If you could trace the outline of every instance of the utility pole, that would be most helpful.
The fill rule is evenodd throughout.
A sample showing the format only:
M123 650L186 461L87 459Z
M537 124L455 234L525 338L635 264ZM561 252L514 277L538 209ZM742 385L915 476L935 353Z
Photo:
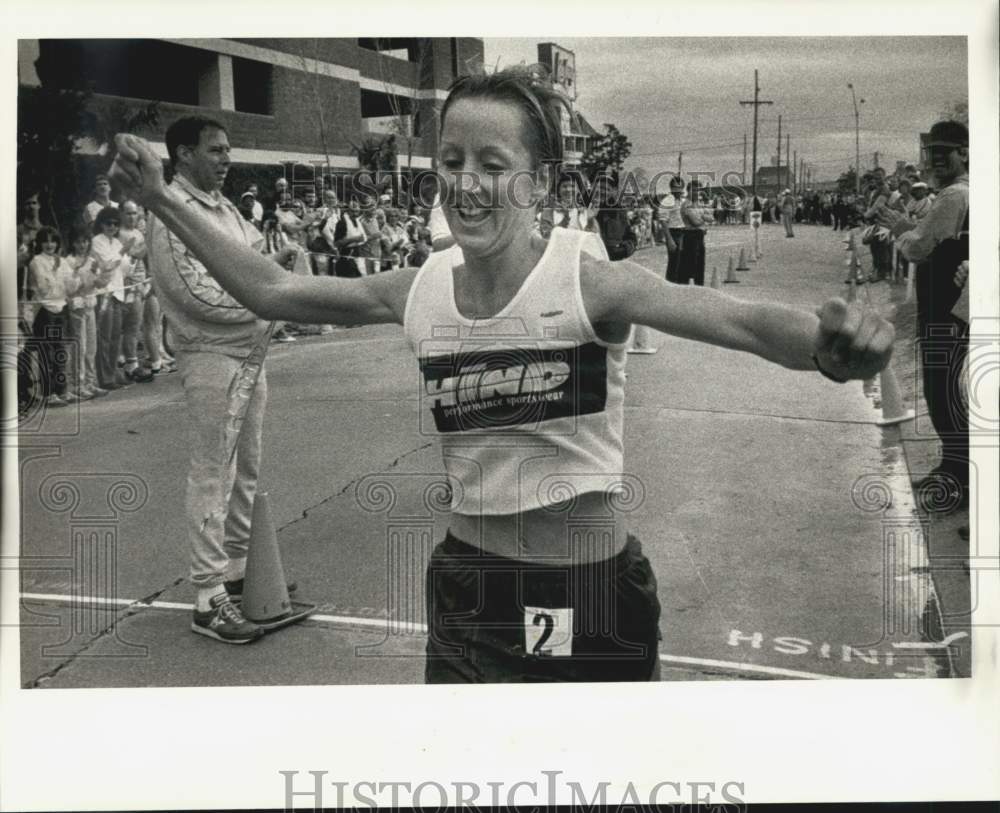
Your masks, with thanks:
M790 134L786 134L786 149L785 153L786 157L786 180L788 181L787 185L789 188L793 188L791 173L793 173L795 169L794 163L789 165L789 160L791 159L790 142Z
M752 194L756 196L757 189L756 185L757 181L757 152L758 130L758 111L760 105L772 105L773 101L763 101L759 100L759 93L760 89L758 81L758 70L755 68L754 87L754 99L751 101L740 101L740 106L752 105L754 112L753 139L752 164Z
M781 182L781 154L782 142L781 131L782 117L779 113L778 122L777 160L776 175L776 182L779 188L779 192L782 185Z
M682 175L682 164L683 152L681 151L678 155L678 176Z
M856 146L856 160L855 165L856 185L856 194L860 194L860 179L861 175L860 164L859 129L859 112L858 101L852 83L848 83L848 87L852 93L852 100L854 108L855 122ZM862 98L859 103L863 105L866 101Z
M793 156L793 160L791 166L793 172L796 172L794 182L791 186L797 195L799 193L800 175L797 171L799 166L798 162L797 149Z
M743 141L743 164L742 179L745 186L746 181L747 161L747 149L748 143L747 134L745 130Z
M874 151L873 155L874 167L875 169L879 168L879 151Z

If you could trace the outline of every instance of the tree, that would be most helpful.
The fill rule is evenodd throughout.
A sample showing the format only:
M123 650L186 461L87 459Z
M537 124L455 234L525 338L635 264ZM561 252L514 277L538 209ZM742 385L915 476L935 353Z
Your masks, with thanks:
M29 90L22 89L18 96L17 143L17 171L20 196L28 192L37 192L42 206L43 218L59 229L61 221L70 222L79 197L78 180L73 158L74 146L87 112L87 106L90 96L86 91L58 89L44 83L40 88Z
M854 193L856 189L856 172L854 167L852 166L838 177L837 182L837 188L840 193L845 194Z
M581 160L579 168L592 183L598 176L609 174L617 184L625 162L631 151L631 141L612 124L605 123L606 134L593 137L590 143L589 148Z
M394 134L379 136L375 134L368 134L353 149L357 156L360 169L374 173L378 178L387 172L392 172L395 167L397 156L397 148Z
M159 122L159 103L154 101L140 107L118 99L108 102L95 100L91 85L80 79L74 87L60 87L43 64L37 63L41 87L20 90L18 97L17 138L17 171L20 196L29 191L38 193L45 219L58 229L70 224L78 217L82 194L80 189L81 155L97 155L109 165L114 135L121 132L136 132L156 128Z
M113 99L109 104L89 106L81 121L74 152L78 154L106 155L113 146L114 136L119 133L135 133L154 130L159 126L159 101L153 101L143 106L137 106L121 99Z

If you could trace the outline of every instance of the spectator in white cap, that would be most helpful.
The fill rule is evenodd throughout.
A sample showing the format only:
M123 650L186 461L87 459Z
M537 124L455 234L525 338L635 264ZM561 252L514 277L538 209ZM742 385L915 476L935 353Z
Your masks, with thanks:
M246 221L252 223L256 226L260 226L254 220L254 209L256 202L255 198L252 192L246 190L240 198L237 207L239 211Z
M910 220L916 223L923 219L927 214L932 206L932 202L928 196L928 185L920 180L911 185L911 197L907 209L907 214Z
M258 185L255 183L250 183L247 187L245 193L249 193L253 198L254 201L252 211L253 218L251 222L260 229L263 219L264 207L258 199L259 195Z

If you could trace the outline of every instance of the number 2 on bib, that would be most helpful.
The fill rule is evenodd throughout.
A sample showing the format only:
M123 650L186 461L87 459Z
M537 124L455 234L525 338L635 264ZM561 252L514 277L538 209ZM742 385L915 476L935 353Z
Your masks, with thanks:
M529 654L538 657L564 657L572 655L573 608L550 608L524 607L525 651Z

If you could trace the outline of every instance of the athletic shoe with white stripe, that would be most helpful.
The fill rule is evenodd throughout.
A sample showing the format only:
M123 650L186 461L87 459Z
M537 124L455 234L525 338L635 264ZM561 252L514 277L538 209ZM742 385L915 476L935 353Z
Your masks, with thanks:
M210 602L212 608L206 612L194 611L191 629L195 632L225 643L236 644L244 644L253 642L265 634L265 629L245 619L239 608L231 601L228 594L224 592L213 597Z

